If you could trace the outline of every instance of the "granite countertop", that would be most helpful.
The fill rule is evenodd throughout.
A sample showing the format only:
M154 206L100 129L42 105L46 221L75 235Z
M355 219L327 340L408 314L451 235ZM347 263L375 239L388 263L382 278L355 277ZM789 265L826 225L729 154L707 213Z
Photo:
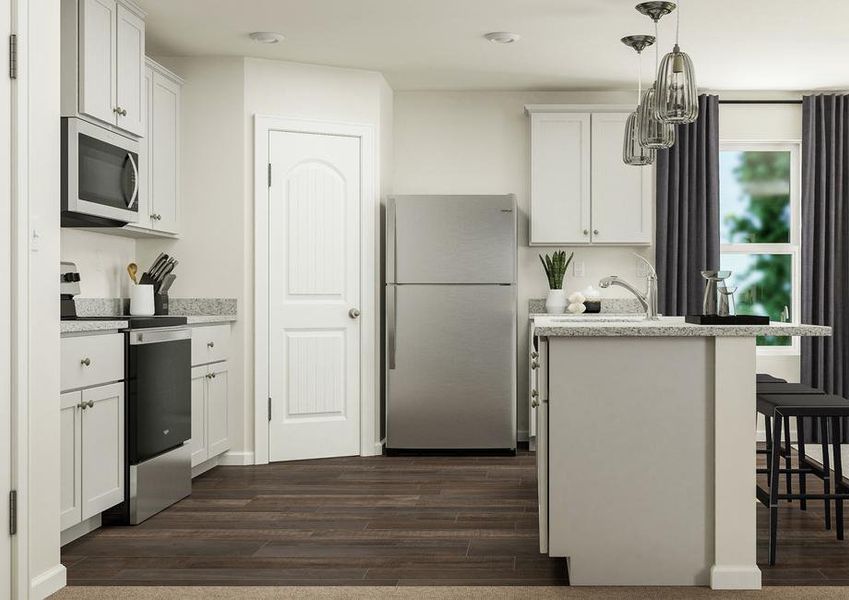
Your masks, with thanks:
M128 321L124 320L119 320L118 316L115 320L100 320L96 321L76 320L64 320L60 322L60 334L70 333L97 332L126 329L128 326Z
M662 317L659 321L636 320L633 314L618 320L614 315L591 315L571 316L567 315L538 317L534 319L535 334L542 337L688 337L753 337L766 335L777 336L829 336L833 333L831 327L800 324L798 325L774 322L767 325L699 325L686 323L683 317Z
M75 298L78 320L61 321L60 333L98 332L128 328L128 322L124 317L129 311L129 303L127 299L119 298ZM231 323L237 321L237 306L236 299L226 298L171 298L169 304L169 316L185 316L189 325L217 323ZM98 320L86 321L86 317L114 317L116 320Z

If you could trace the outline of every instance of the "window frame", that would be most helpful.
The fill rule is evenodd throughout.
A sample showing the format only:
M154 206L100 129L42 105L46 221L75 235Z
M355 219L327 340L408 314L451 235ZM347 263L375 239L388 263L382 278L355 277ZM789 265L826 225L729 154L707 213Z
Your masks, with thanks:
M719 152L730 151L773 151L790 151L790 240L786 243L767 244L763 243L720 243L720 254L740 254L747 255L770 254L791 255L791 324L800 324L801 297L801 140L721 140L719 146ZM798 337L792 337L790 346L757 346L757 354L762 355L800 355L800 341Z

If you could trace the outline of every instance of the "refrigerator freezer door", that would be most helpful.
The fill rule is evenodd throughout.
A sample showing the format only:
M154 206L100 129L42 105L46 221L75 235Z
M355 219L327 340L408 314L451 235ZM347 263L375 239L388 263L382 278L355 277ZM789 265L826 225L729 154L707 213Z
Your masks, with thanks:
M390 198L387 210L387 281L391 283L514 283L516 268L516 208L514 195L498 196L401 196Z
M393 305L393 318L387 322L387 336L393 336L393 344L387 349L387 449L514 449L516 445L516 302L514 286L484 285L388 285L387 290L387 305Z

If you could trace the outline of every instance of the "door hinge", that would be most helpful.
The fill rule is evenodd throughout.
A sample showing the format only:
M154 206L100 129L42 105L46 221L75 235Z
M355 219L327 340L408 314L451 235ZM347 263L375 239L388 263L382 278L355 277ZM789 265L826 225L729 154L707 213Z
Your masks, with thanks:
M17 495L17 490L11 490L9 496L9 534L13 536L17 534L18 525Z
M269 162L267 171L268 187L270 188L272 185L272 166Z
M18 53L17 34L11 34L9 40L9 73L10 79L17 80L18 68Z
M272 400L270 396L268 399L268 420L269 422L272 420L272 416L271 400Z

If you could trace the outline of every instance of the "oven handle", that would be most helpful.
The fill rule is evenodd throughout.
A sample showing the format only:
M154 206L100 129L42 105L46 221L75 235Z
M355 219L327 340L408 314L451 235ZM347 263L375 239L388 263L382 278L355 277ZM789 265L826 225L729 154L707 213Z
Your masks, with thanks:
M191 329L187 327L185 328L174 328L148 329L136 331L131 331L129 335L129 344L132 346L187 340L191 340Z
M136 202L138 198L139 186L139 172L138 167L131 153L128 152L127 156L133 168L134 174L134 188L133 193L129 202L126 207L130 210Z

